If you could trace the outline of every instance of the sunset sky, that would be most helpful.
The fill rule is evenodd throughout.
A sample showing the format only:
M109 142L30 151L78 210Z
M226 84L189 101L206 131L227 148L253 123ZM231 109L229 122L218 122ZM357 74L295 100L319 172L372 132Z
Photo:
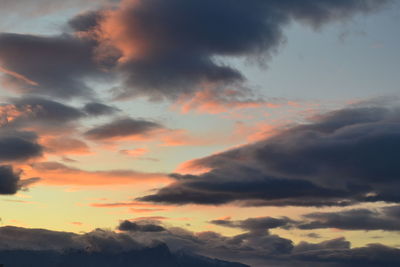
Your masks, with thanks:
M84 234L99 228L118 233L128 231L122 227L124 221L161 226L169 234L131 233L136 239L157 238L168 243L168 234L191 236L205 242L219 242L227 251L209 251L205 248L188 247L203 255L238 261L255 266L267 266L265 255L296 255L314 246L352 251L359 249L387 249L400 260L400 163L397 153L400 149L400 33L400 5L398 1L382 0L303 0L17 0L0 0L0 227L15 226L19 229L39 228L54 231ZM185 248L186 243L172 242L172 247Z

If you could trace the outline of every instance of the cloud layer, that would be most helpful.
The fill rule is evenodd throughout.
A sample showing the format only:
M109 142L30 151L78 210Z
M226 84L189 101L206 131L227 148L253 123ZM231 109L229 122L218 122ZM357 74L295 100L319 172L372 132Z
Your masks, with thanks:
M399 186L400 167L395 153L400 147L400 112L397 108L360 107L335 111L315 118L308 124L291 127L272 137L262 141L191 162L192 167L205 167L212 170L200 175L190 175L172 174L177 182L158 191L158 193L141 198L140 200L181 204L195 203L202 204L221 204L238 201L243 205L270 205L281 206L285 205L306 206L347 205L357 202L381 201L400 202L398 191L394 190Z
M117 97L122 98L138 96L145 96L154 99L176 99L180 96L202 90L206 87L217 87L233 86L238 90L246 79L240 71L222 59L228 57L251 58L264 64L285 40L284 33L285 27L294 21L316 28L331 22L349 19L355 15L369 13L377 10L389 1L366 0L334 1L330 0L297 2L293 0L271 1L221 0L217 1L209 0L200 1L192 0L156 0L144 1L124 0L115 8L106 8L81 14L71 19L69 23L71 31L57 36L38 36L22 34L4 33L0 35L0 69L4 74L2 80L7 87L17 92L49 95L64 98L77 96L88 97L92 95L92 90L86 81L100 78L117 78L122 84L113 90Z
M293 266L397 266L400 262L400 250L379 244L371 244L365 247L351 248L351 244L343 238L338 238L317 243L300 242L297 246L290 240L265 232L248 232L232 237L227 237L214 232L193 233L180 228L169 228L162 231L126 231L122 233L98 229L85 234L77 234L37 229L31 229L12 227L1 227L0 232L0 254L6 262L20 263L21 260L28 259L30 263L38 261L55 263L63 261L80 265L84 262L90 263L105 264L119 266L147 266L151 267L166 266L206 266L214 267L221 266L244 267L244 265L220 261L195 255L185 251L194 251L206 256L223 258L230 261L244 261L253 267L270 266L288 267ZM117 258L122 265L115 265ZM147 224L141 224L144 230Z

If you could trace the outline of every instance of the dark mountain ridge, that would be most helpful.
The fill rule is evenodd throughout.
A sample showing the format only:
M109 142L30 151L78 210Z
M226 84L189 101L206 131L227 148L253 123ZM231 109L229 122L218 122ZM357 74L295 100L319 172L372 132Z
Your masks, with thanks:
M250 266L238 263L234 263L181 252L173 254L165 244L160 244L154 247L117 253L101 252L91 252L80 250L70 250L61 252L53 251L11 250L7 250L0 251L0 266L2 263L4 267L34 267L38 266L43 267L248 267Z

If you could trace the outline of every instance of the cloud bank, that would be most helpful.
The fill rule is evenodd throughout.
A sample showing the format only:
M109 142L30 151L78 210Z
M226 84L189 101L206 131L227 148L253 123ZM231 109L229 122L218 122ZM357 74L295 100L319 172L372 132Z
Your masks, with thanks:
M180 204L187 204L191 203L216 205L235 202L241 205L302 206L320 206L335 205L342 206L360 202L371 202L382 201L398 203L400 201L398 192L400 169L396 155L400 142L400 113L398 108L368 107L356 107L336 111L316 117L310 123L291 127L265 140L191 162L192 167L204 167L212 170L199 175L172 174L177 181L154 194L146 196L139 200Z

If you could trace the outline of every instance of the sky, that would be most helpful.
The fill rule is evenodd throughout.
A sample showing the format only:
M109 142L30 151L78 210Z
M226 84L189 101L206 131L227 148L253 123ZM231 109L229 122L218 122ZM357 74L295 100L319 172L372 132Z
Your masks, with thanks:
M383 0L301 0L54 0L18 1L0 0L0 251L5 248L41 250L69 248L64 239L66 234L81 238L106 235L127 236L140 243L150 240L161 240L173 251L184 249L200 255L245 263L251 266L308 266L310 261L325 266L379 266L383 264L400 264L400 193L400 166L397 153L400 149L400 57L399 48L400 6L397 1ZM20 232L27 237L16 240L4 238ZM37 248L31 241L39 236L45 241ZM57 242L46 235L60 236Z

